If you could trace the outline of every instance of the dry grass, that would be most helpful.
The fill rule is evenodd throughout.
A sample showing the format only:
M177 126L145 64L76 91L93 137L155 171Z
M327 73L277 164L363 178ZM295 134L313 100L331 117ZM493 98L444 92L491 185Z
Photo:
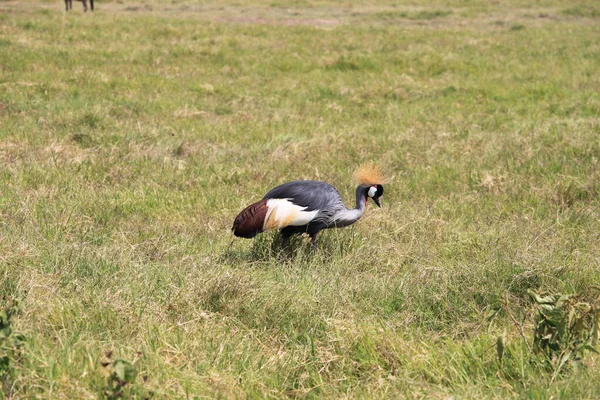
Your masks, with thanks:
M533 362L514 320L528 313L527 289L586 294L599 281L600 196L600 92L597 5L587 0L567 6L558 1L442 2L381 2L367 6L324 1L252 2L98 2L96 12L84 15L78 7L67 15L56 2L0 1L0 307L18 299L21 310L13 326L28 339L0 392L5 398L106 398L107 354L135 362L139 377L126 387L128 396L238 398L418 398L598 398L597 357L586 357L582 366L556 377ZM229 229L235 213L276 185L295 178L330 181L350 201L353 192L352 171L366 160L379 162L388 178L383 209L372 209L352 228L324 233L319 251L313 255L301 237L290 260L275 256L273 235L233 241ZM509 345L505 365L497 363L496 339L505 332ZM524 320L524 333L531 334L531 320ZM491 322L485 316L500 310Z

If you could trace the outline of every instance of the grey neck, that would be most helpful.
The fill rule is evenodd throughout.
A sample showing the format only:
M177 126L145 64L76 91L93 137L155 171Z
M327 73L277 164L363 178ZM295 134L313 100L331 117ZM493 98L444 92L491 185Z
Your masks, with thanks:
M349 209L345 207L341 210L335 215L335 225L338 227L342 227L347 226L352 224L361 218L364 213L367 199L366 188L363 186L358 186L356 189L356 207L353 209Z

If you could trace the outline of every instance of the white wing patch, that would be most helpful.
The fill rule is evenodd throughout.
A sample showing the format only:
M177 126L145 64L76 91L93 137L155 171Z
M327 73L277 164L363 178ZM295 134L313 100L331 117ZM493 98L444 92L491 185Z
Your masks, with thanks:
M289 226L300 226L308 224L311 220L315 218L319 211L303 211L308 207L302 207L294 204L288 199L269 199L267 202L268 211L264 219L263 230L274 229L280 229Z

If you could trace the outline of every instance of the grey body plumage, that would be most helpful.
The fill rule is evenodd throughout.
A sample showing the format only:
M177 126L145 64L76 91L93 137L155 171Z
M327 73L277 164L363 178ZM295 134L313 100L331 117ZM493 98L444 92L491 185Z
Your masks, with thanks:
M289 226L282 229L282 234L285 236L301 233L307 233L312 236L324 229L335 227L339 227L348 225L347 221L338 220L336 225L336 215L345 210L346 208L338 191L331 185L324 182L308 180L288 182L275 188L265 195L264 199L289 199L295 204L302 207L306 207L306 211L318 211L317 215L306 225L298 226ZM356 218L356 220L349 223L355 222L362 214Z
M293 203L302 207L306 207L306 211L318 211L317 215L306 225L296 226L288 226L281 229L283 240L283 245L287 247L287 241L291 235L306 233L311 237L311 242L315 247L317 234L322 230L330 228L341 228L352 224L362 217L364 213L369 186L363 185L358 186L356 190L356 205L354 209L348 209L345 205L339 191L329 183L311 180L301 180L287 183L274 188L265 195L264 199L290 199Z
M261 200L247 207L236 217L232 229L234 234L239 237L250 238L261 232L271 229L279 229L282 236L282 245L286 249L290 235L306 233L311 237L311 243L315 246L318 233L322 230L330 228L341 228L352 224L361 218L364 213L368 198L372 199L376 205L381 206L379 199L383 194L383 187L375 182L365 182L359 179L360 184L355 190L356 200L355 207L351 209L347 208L338 190L328 183L311 180L301 180L289 182L276 187L268 192Z

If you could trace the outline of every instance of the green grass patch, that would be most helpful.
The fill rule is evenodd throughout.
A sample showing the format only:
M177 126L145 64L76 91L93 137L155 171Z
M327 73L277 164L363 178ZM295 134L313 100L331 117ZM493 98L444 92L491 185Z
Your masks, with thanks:
M582 5L578 5L573 7L567 8L561 11L563 15L576 17L595 18L600 18L600 9L596 6L588 5L590 6Z
M152 0L143 6L99 1L93 14L77 7L68 13L55 1L0 2L0 279L0 310L20 308L2 320L0 397L196 398L599 398L597 341L591 317L597 309L594 287L600 280L600 123L600 51L597 44L596 4L583 0L567 6L557 0L534 3L526 1L438 1L398 4L383 1L363 6L349 1L258 2L251 0L199 3ZM389 177L381 210L370 205L362 219L350 228L322 232L316 252L305 237L295 238L291 256L280 253L280 239L274 231L251 240L233 239L230 230L235 214L278 184L295 179L318 179L333 183L350 206L354 197L353 170L365 160L379 163Z

